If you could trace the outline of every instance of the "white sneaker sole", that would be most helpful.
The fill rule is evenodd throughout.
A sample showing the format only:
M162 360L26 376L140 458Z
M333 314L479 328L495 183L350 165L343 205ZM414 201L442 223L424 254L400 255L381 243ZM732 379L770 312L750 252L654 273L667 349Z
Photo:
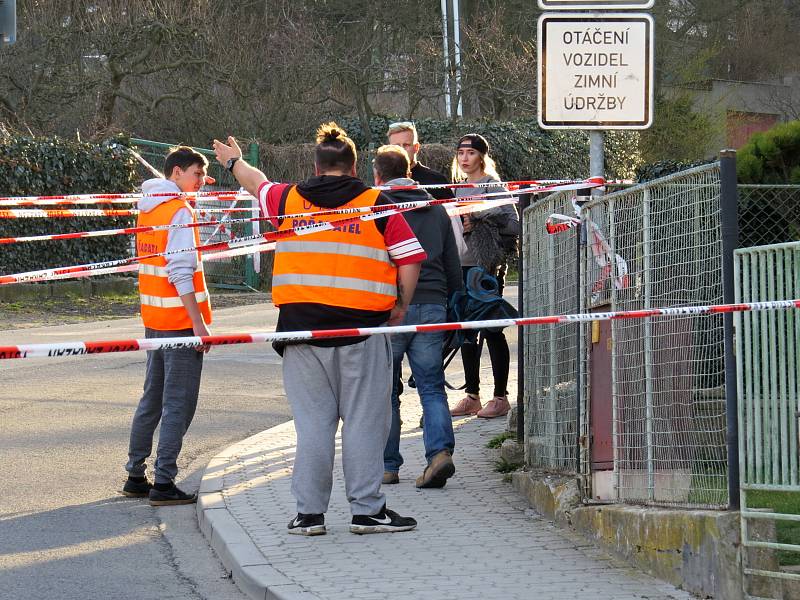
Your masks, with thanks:
M288 533L294 535L313 536L324 535L328 532L325 525L315 525L317 526L306 527L300 528L302 527L293 528L288 530Z
M394 527L386 525L351 525L350 530L352 533L359 534L390 533L408 531L415 529L417 525L405 526L394 526Z

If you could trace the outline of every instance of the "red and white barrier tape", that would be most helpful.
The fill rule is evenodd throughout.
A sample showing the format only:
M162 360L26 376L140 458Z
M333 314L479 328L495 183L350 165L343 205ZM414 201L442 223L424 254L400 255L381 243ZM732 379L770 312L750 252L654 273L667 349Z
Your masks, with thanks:
M108 273L107 269L127 265L146 259L172 255L192 251L209 251L230 249L309 234L332 229L341 225L361 220L367 221L392 215L423 207L453 201L432 199L428 201L420 201L376 207L373 212L353 217L316 222L280 232L268 232L261 234L236 238L227 242L221 242L189 248L182 248L166 252L88 264L40 270L0 276L0 285L46 281L55 278L62 279L66 276L81 277L89 276L93 273ZM482 203L454 207L450 214L463 214L485 210L494 206L515 202L512 196L528 192L524 191L512 191L480 195L481 199L490 196L504 196L505 198L486 201ZM598 183L590 184L583 182L578 184L556 185L549 189L577 189L577 187L598 187ZM475 198L470 196L459 199L459 202Z
M396 204L386 210L369 214L313 223L279 232L266 232L261 234L232 239L226 242L220 242L193 247L177 249L166 252L74 266L54 268L0 276L0 286L18 283L28 283L97 275L115 272L125 272L125 270L113 270L114 268L137 263L141 260L164 256L170 256L185 252L199 251L203 252L241 248L250 248L268 241L277 241L332 229L339 226L361 220L366 221L373 220L421 207L420 203L405 203L415 205L404 208L396 208ZM483 210L496 205L513 202L512 199L488 201L480 205L474 204L455 208L460 215L469 210ZM434 200L424 204L439 202ZM260 252L265 250L253 250Z
M249 218L216 220L182 224L173 224L154 226L142 226L104 230L88 231L57 234L46 234L34 236L24 236L0 238L0 244L20 243L25 242L59 240L133 234L152 231L209 226L219 226L266 221L276 218L305 218L330 214L349 214L377 212L391 208L387 205L378 206L323 210L319 211L282 215L275 217L253 217ZM403 207L415 205L420 207L437 204L445 204L468 203L476 204L491 196L507 196L517 194L521 192L504 192L465 197L457 200L454 199L400 203L394 206Z
M0 197L0 206L40 206L117 203L132 203L144 197L150 198L184 196L205 201L213 201L230 202L235 199L244 200L255 200L253 196L241 190L231 190L229 191L203 191L179 194L164 192L144 194L140 192L34 196ZM601 177L594 177L583 180L529 180L473 183L415 184L406 185L374 186L381 191L395 191L419 189L453 189L495 187L504 187L510 190L519 189L523 186L528 186L525 193L537 193L537 188L548 188L553 186L584 183L597 187L618 182L605 180Z
M41 218L88 218L101 217L128 217L138 215L138 210L132 209L80 209L72 210L60 209L54 210L32 209L0 209L0 219L18 219Z
M266 242L251 246L241 247L215 252L206 253L203 257L203 262L219 260L242 255L273 251L275 248L275 242ZM75 273L67 273L49 276L47 281L51 281L75 278L89 277L98 275L115 274L138 271L139 266L138 263L130 264L84 271Z
M557 213L553 213L546 219L545 226L547 233L551 235L564 232L576 227L581 222L578 218Z
M444 188L453 189L478 188L489 187L505 187L510 190L520 189L526 185L525 193L536 193L536 188L548 188L552 186L556 186L583 183L591 184L595 187L602 186L610 182L601 177L591 177L584 180L565 179L537 180L533 180L478 182L473 183L469 182L450 183L442 184L419 184L374 186L375 188L384 191L395 191L421 189L440 189Z
M112 235L134 234L149 231L178 228L188 228L218 225L218 221L168 225L149 227L139 227L60 234L47 234L43 235L0 238L0 244L38 241L59 240ZM304 218L322 215L350 214L374 212L387 209L385 205L374 207L358 207L342 209L331 209L312 212L281 215L273 217L257 217L242 219L225 219L228 224L254 222L276 218ZM43 211L39 210L25 211L0 211L0 219L10 213L29 213L22 216L31 217L74 217L101 216L97 214L113 213L106 216L130 216L139 212L123 210L111 211L89 209L74 211ZM429 201L419 201L407 203L399 203L394 206L403 207L415 204L419 207L438 204L449 205L461 203L476 203L492 197L504 197L530 193L529 189L466 196L456 199L448 199ZM582 182L575 184L560 184L536 189L535 192L578 189L588 187L597 187L598 185ZM448 213L452 216L465 213L452 206L448 206ZM259 209L243 208L220 209L231 212L239 210L248 211ZM215 212L219 209L203 209L196 211L202 214L206 212ZM9 215L5 218L22 218L19 216Z
M573 314L437 324L284 332L268 332L168 338L65 342L46 344L24 344L0 347L0 359L73 356L145 350L191 348L203 345L213 346L281 341L286 342L300 342L315 339L380 335L396 333L417 333L484 328L631 319L672 316L679 317L720 314L737 312L800 309L800 299L790 300L732 304L660 308L641 310Z
M183 228L196 228L206 226L214 226L222 224L222 222L214 220L212 221L205 221L183 224L172 224L156 226L142 226L103 230L77 232L57 234L47 234L32 236L24 236L0 238L0 245L5 244L72 239L124 235L142 233L150 231L167 230ZM255 218L239 219L225 221L225 224L252 222L261 219L259 216Z
M66 209L51 210L35 209L0 209L0 219L43 218L65 218L122 217L136 216L140 212L136 209L76 209L72 210ZM312 213L302 213L291 215L279 215L273 218L288 218L312 216L324 214L352 214L358 212L369 212L374 210L370 207L360 208L336 209L319 211ZM196 214L203 216L207 214L245 212L256 212L261 210L257 207L221 208L212 208L205 207L194 209ZM459 198L457 202L463 202L482 197L495 196L505 196L513 194L530 193L528 190L503 192ZM548 191L561 188L550 187L542 188L536 191ZM454 202L454 199L447 199L443 202Z
M601 292L605 284L606 279L613 273L613 284L619 290L629 287L629 271L627 263L621 255L613 253L599 226L587 217L586 222L590 230L591 240L590 248L596 263L600 269L597 278L591 288L594 295ZM545 226L547 233L551 235L558 234L576 227L581 223L580 219L557 213L553 213L546 219Z
M44 206L98 204L129 204L134 203L143 198L170 197L186 197L192 199L201 199L205 201L214 201L229 202L236 199L256 200L253 196L248 193L239 191L202 191L193 193L179 193L163 192L144 194L140 192L120 193L79 194L69 195L4 197L0 198L0 206Z
M225 242L221 242L194 247L177 249L166 252L88 264L39 270L0 276L0 286L16 283L46 281L54 278L85 277L95 273L108 273L107 269L127 265L151 258L174 255L185 252L200 251L204 252L253 246L268 241L276 241L332 229L345 224L376 219L418 208L423 205L442 201L433 200L425 202L405 203L412 206L401 208L394 204L382 211L327 221L321 221L278 232L271 232L238 238ZM514 200L495 200L494 203L510 202ZM480 205L474 205L470 208L485 208Z
M84 218L107 217L129 217L138 215L138 209L81 209L69 210L65 209L53 210L31 209L0 209L0 219L48 218ZM194 209L197 214L201 215L219 213L250 212L257 212L261 209L256 207L250 208L243 207L234 209L220 208L204 208Z

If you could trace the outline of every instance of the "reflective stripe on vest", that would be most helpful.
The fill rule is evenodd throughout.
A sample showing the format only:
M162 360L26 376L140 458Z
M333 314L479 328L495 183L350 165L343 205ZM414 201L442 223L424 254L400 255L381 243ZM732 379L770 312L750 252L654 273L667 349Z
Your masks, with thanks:
M272 289L274 303L279 306L289 303L309 303L374 311L388 311L394 306L396 299L397 268L390 258L383 235L378 229L374 221L360 221L345 228L320 231L305 235L300 239L280 241L276 244ZM294 185L287 193L284 212L290 214L319 210L321 208L312 204L300 195ZM371 207L376 203L380 191L369 189L339 208ZM333 220L341 216L323 214L309 219L313 223ZM281 222L279 230L287 230L299 224L288 218ZM306 220L303 224L311 224Z
M168 272L166 268L167 267L143 263L139 263L138 273L148 275L162 277L168 277ZM198 263L197 267L194 272L203 272L203 267L202 263Z
M159 256L141 260L139 267L139 286L142 320L145 327L163 331L192 329L192 322L174 285L169 282L166 257ZM151 211L140 213L137 224L147 226L169 224L180 209L191 209L187 202L177 198L163 202ZM159 254L166 251L167 247L169 231L164 229L136 234L137 255ZM198 306L206 324L210 324L212 319L210 304L201 260L198 252L197 265L193 273L192 282ZM193 228L193 235L195 246L200 244L198 228Z
M334 288L342 290L352 290L385 295L396 295L396 286L362 279L346 277L304 274L286 274L273 277L273 287L290 285L301 286L307 286L329 288Z
M163 308L177 308L184 307L180 297L163 297L140 294L141 304L154 307ZM195 298L198 304L205 302L209 299L208 292L195 292Z
M276 244L275 254L290 252L291 253L313 253L336 254L346 256L367 258L392 264L387 251L363 246L358 246L351 244L332 242L296 241L287 241Z

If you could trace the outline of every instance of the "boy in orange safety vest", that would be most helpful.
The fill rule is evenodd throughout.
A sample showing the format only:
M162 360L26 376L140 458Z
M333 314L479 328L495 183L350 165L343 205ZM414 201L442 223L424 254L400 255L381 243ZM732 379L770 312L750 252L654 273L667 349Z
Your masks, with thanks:
M144 391L133 418L126 469L129 475L121 493L130 497L148 497L152 506L186 504L196 502L196 495L181 491L174 483L177 472L177 458L181 449L183 437L193 418L197 403L204 354L208 346L194 348L179 348L148 351ZM139 270L139 286L142 318L147 339L210 335L211 309L199 251L187 251L141 260ZM184 193L198 191L206 181L208 162L203 155L187 147L178 147L166 157L164 170L167 177L148 180L142 185L143 197L139 202L138 226L155 226L171 224L188 224L195 221L192 205ZM199 245L199 229L183 227L138 233L136 237L137 256L158 254ZM145 459L151 455L154 432L160 421L161 426L154 469L154 484L145 477Z

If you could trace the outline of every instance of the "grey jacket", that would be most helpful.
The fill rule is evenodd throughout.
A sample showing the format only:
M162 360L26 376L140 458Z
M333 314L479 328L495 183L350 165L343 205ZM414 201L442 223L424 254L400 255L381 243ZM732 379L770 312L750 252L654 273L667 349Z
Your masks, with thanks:
M478 221L487 219L487 217L500 216L506 217L506 225L500 230L503 235L519 235L521 230L516 204L507 204L482 211L470 213L470 219ZM457 197L464 197L483 193L487 194L505 192L505 188L498 186L491 186L477 189L471 188L457 188L455 192ZM461 255L461 266L475 266L480 263L467 242L467 251ZM489 174L477 181L480 183L486 183L498 181ZM496 196L491 199L499 199L503 196ZM466 234L465 241L470 236Z

